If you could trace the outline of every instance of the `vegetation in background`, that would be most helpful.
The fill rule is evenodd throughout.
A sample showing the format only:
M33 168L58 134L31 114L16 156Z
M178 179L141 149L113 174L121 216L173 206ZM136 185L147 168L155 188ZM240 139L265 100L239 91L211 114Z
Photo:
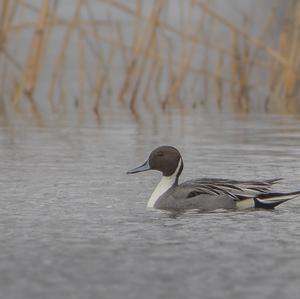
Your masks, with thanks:
M300 111L299 86L300 42L300 1L288 1L282 10L282 1L274 1L260 27L260 32L254 36L252 28L255 24L255 15L240 12L241 24L237 24L220 14L213 1L189 0L178 2L180 14L175 18L170 15L170 0L153 0L150 5L141 0L128 2L119 0L73 0L69 17L62 16L60 12L61 1L51 0L31 1L21 0L1 0L0 7L0 114L3 121L18 116L33 118L40 124L50 115L64 115L76 110L81 120L90 112L100 121L106 106L113 102L120 103L119 107L127 107L138 117L140 109L146 109L151 113L172 108L189 109L201 105L210 106L221 111L230 110L240 114L255 111L270 111L280 113L296 113ZM99 6L102 11L98 16Z

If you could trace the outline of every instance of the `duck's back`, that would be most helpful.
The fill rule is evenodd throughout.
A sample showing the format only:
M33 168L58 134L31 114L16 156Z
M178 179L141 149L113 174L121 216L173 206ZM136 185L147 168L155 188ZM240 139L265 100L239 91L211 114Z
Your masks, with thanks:
M237 207L237 202L245 202L251 198L255 197L258 194L262 194L269 191L271 187L278 179L262 181L242 181L222 179L206 178L190 180L178 185L172 187L159 198L155 204L154 208L166 210L181 211L193 209L201 211L212 211L218 209L233 209Z

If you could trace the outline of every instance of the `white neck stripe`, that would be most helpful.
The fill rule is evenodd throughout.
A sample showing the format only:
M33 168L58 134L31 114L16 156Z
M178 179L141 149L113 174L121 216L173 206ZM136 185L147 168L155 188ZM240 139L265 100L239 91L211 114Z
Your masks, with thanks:
M160 197L162 195L172 187L175 183L177 179L177 176L180 170L182 163L182 159L180 158L178 165L174 173L170 176L162 176L161 180L155 189L150 198L147 205L148 208L153 208L155 204Z
M180 157L178 164L178 165L173 175L171 176L175 175L176 178L180 170L182 164L182 160Z

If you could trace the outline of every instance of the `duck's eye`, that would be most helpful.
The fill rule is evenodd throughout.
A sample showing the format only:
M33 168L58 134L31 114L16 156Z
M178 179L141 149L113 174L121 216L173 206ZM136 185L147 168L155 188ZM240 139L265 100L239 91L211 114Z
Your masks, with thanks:
M158 151L157 156L161 156L160 157L164 155L163 152L159 152Z

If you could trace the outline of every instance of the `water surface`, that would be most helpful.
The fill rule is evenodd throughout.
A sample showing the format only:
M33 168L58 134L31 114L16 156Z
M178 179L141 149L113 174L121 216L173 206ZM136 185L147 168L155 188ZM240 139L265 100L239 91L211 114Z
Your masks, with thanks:
M146 210L147 200L159 179L159 173L150 172L128 177L125 171L142 163L153 148L162 144L170 144L179 148L182 153L185 165L182 179L205 176L223 177L235 179L285 177L285 181L277 186L277 190L291 190L300 189L300 121L295 118L270 115L248 116L243 119L228 117L216 117L198 112L193 115L166 117L159 122L148 119L143 125L127 120L106 122L100 127L90 125L74 128L67 126L40 128L32 127L0 128L0 286L1 298L9 299L60 298L96 298L107 299L130 298L142 299L163 298L298 298L300 278L300 200L284 204L274 211L212 213L195 215L183 215L175 219L163 214Z

